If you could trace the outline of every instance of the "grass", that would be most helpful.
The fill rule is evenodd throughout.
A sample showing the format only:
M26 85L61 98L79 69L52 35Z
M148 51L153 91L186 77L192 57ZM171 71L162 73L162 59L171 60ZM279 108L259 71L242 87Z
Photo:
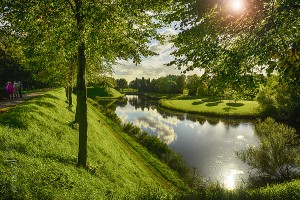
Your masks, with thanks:
M223 116L246 117L258 117L260 114L258 109L259 105L257 101L241 101L235 102L228 100L216 100L194 99L175 100L167 99L162 99L159 101L159 105L165 108L185 112L213 116Z
M87 95L89 98L93 98L97 97L100 98L104 98L115 99L124 97L124 94L122 94L116 90L112 88L108 88L92 87L88 87L87 90Z
M88 141L88 169L76 168L78 141L78 130L70 125L74 118L74 111L70 110L65 102L65 94L63 89L57 89L45 93L11 109L0 115L0 199L279 199L300 199L300 180L254 189L239 189L230 191L212 183L193 191L179 189L186 187L176 172L170 169L125 133L111 120L106 117L93 105L97 103L89 100L88 107L88 120L89 124Z
M171 94L155 93L143 93L143 94L145 97L157 100L164 99L174 99L179 98L183 96L182 94Z
M59 89L47 92L24 103L0 115L0 199L103 199L108 198L115 199L134 198L144 191L158 191L162 195L169 195L179 190L174 184L180 185L180 179L176 173L150 154L132 139L128 137L124 139L122 135L127 135L112 129L112 122L104 116L96 109L89 104L88 111L89 128L88 137L88 170L77 168L78 130L70 125L74 118L74 111L69 110L65 102L64 89Z

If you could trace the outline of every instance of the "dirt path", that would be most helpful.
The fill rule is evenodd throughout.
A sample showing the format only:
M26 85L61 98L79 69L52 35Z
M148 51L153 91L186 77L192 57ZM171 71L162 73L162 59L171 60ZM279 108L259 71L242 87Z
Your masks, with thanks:
M7 111L9 108L21 103L22 103L28 100L45 92L46 91L42 91L38 92L35 92L27 94L23 94L22 97L22 98L7 99L3 100L0 101L0 113L3 112Z

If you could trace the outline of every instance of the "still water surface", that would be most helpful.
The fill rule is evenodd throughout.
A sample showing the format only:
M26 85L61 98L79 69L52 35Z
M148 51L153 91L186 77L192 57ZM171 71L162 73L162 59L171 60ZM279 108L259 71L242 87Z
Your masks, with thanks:
M147 132L158 137L176 151L181 154L186 162L197 170L198 174L209 180L218 181L227 188L231 189L235 188L238 183L243 180L247 180L249 170L248 166L239 160L235 155L235 151L244 149L251 145L257 145L259 141L258 137L254 134L254 127L252 122L200 117L202 116L173 113L159 109L156 102L152 101L148 101L144 98L133 95L127 95L127 101L117 103L116 114L121 118L123 122L130 122Z

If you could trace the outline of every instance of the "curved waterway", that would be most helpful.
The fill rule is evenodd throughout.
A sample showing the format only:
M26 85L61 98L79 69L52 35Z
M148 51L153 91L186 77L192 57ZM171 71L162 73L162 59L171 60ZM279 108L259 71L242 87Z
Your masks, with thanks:
M217 181L229 189L234 189L240 181L246 181L249 174L249 167L236 157L235 151L245 149L250 145L256 146L259 141L258 137L254 134L254 125L249 121L245 121L211 118L206 118L201 116L170 112L158 108L156 101L149 101L142 97L134 95L127 95L127 100L116 103L115 113L120 117L123 122L131 122L146 132L156 136L166 143L177 152L182 155L184 160L198 172L200 176L212 181Z

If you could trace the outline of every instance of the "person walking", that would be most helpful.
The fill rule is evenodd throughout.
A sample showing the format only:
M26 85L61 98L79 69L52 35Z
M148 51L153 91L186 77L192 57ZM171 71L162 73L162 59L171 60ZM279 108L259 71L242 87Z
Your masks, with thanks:
M22 98L22 94L23 86L21 81L18 82L19 86L19 97Z
M7 93L9 94L9 98L12 99L14 98L14 88L12 83L10 82L8 82L6 88Z
M19 95L19 85L17 81L14 81L13 85L14 91L14 96L17 98Z

